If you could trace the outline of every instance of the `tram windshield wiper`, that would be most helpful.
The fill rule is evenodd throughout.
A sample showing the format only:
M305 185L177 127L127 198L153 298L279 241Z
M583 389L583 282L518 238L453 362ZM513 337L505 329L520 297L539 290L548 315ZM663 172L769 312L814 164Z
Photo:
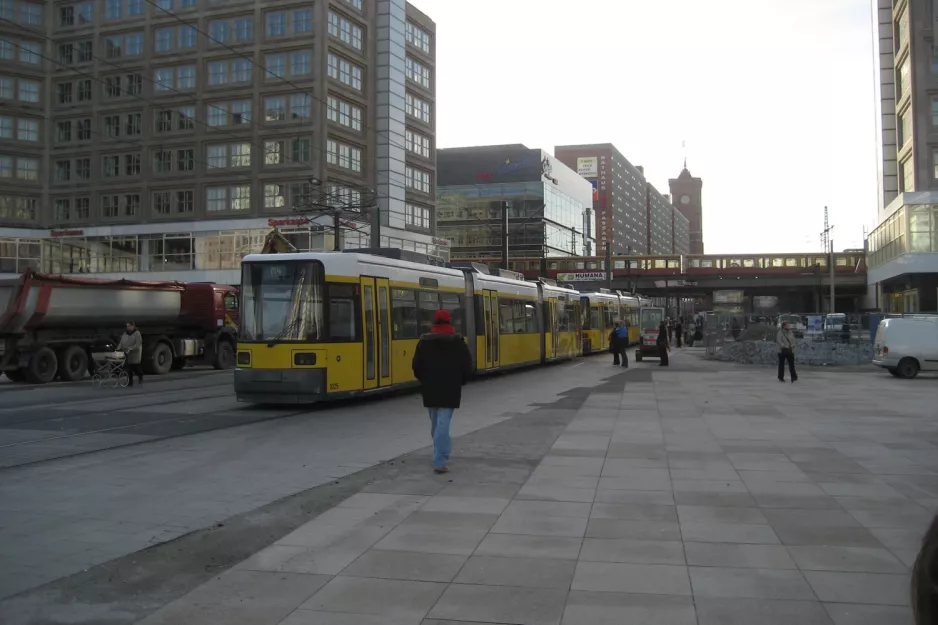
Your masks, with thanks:
M302 322L302 316L297 316L293 321L283 328L281 332L267 343L267 347L270 348L274 347L278 341L283 339L295 330Z

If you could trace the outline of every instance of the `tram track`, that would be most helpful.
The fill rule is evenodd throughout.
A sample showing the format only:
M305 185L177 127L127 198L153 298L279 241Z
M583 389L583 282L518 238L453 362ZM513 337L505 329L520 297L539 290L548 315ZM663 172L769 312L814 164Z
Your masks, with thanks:
M230 378L226 376L207 385L203 376L201 380L179 379L155 383L156 389L109 396L105 398L90 396L87 390L77 393L65 393L63 397L40 403L25 402L18 406L0 408L0 471L13 468L175 438L183 436L299 415L310 410L268 408L250 405L234 405ZM185 404L193 404L194 412L185 412ZM211 407L213 400L220 400L216 410Z

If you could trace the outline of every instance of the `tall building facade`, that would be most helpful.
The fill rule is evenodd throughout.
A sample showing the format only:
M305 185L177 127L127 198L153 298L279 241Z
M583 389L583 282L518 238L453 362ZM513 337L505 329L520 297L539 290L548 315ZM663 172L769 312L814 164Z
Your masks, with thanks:
M702 207L702 189L703 183L702 179L694 177L687 168L686 165L677 178L669 180L669 186L674 205L688 221L689 227L689 254L704 254Z
M649 255L659 255L672 254L674 241L673 220L674 208L668 199L664 196L650 183L646 183L647 229L647 249Z
M344 210L342 246L354 248L377 244L447 256L446 246L434 241L435 185L435 24L403 0L330 0L294 3L270 0L87 0L53 2L0 1L0 275L31 267L50 272L99 274L141 278L236 281L241 256L257 250L272 225L280 228L301 249L333 249L331 217L307 210L313 206Z
M938 44L934 37L935 3L931 0L872 0L879 75L877 96L880 172L880 200L876 226L867 238L868 279L874 298L868 306L889 312L938 311Z
M613 254L648 254L648 216L645 178L640 168L632 165L613 144L600 144L555 146L556 158L591 182L594 188L593 201L593 211L595 215L596 255L603 255L608 244Z
M443 149L438 151L438 170L439 174L437 228L440 237L452 241L451 258L462 260L487 260L500 262L502 255L502 216L507 207L509 258L539 259L556 256L591 255L595 247L592 231L592 185L551 155L541 150L515 144Z

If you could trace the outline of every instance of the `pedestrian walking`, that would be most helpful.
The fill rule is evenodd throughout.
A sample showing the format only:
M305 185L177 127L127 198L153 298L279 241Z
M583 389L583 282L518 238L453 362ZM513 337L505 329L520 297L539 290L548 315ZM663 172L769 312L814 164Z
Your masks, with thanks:
M613 366L620 366L621 352L619 345L618 328L620 322L616 321L612 329L608 338L609 348L609 352L613 355L614 359Z
M673 321L674 320L669 318L667 322L667 332L669 343L673 341L673 332L674 330Z
M783 322L781 328L777 334L776 341L779 349L778 358L778 381L785 382L784 372L785 362L787 364L792 384L798 379L795 369L795 357L794 355L796 343L795 337L788 322Z
M734 316L731 321L731 331L734 341L738 340L741 332L741 328L739 320Z
M676 324L675 329L676 343L678 348L682 347L683 334L684 330L683 323L680 319Z
M615 332L617 340L616 344L621 358L621 366L625 368L629 368L629 363L627 351L629 346L629 329L627 321L623 320L618 320Z
M434 315L431 332L420 337L411 365L415 376L420 383L423 402L429 413L434 451L433 456L434 473L441 474L450 472L448 464L451 450L450 423L455 410L461 406L461 388L468 380L472 372L472 364L469 349L463 338L453 327L450 313L446 310L438 310Z
M916 625L933 625L938 622L938 575L938 516L936 516L923 537L920 551L913 566L912 573L912 607Z
M125 353L125 366L130 378L129 385L131 388L134 384L134 375L137 376L139 384L143 383L142 353L143 345L142 336L132 320L126 323L126 329L119 342L117 351Z
M663 366L665 367L669 366L669 358L668 353L670 350L670 345L668 339L667 328L665 322L662 320L659 326L659 331L656 343L658 348L660 361L659 366Z

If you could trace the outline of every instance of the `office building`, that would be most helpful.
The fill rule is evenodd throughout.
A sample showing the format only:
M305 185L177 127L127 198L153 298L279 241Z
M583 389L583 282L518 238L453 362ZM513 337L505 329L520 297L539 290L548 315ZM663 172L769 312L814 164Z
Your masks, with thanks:
M438 236L452 241L451 258L463 260L484 260L500 264L502 256L502 214L508 208L509 258L533 258L532 264L537 265L539 259L555 256L591 255L595 248L592 232L592 185L551 155L539 149L530 149L522 144L442 149L438 151L437 226Z
M634 166L611 144L601 144L556 146L555 151L556 158L591 182L594 188L593 209L595 215L596 255L603 255L607 241L613 254L646 254L648 243L646 181L640 168Z
M933 312L938 310L938 52L932 27L934 17L932 0L872 0L879 67L877 96L880 175L880 194L876 225L867 238L867 266L871 297L867 306L888 312Z
M649 255L659 255L672 254L674 241L673 230L673 219L674 208L665 196L659 193L651 183L646 182L647 230L647 241L646 248Z
M702 207L702 179L693 176L688 169L685 159L684 167L677 178L669 180L669 186L674 205L689 222L689 254L704 254Z
M342 246L361 247L376 244L447 256L447 247L434 239L435 185L435 24L403 0L329 0L295 3L260 0L82 0L53 2L0 1L0 275L34 267L43 271L138 278L237 282L241 256L258 250L271 225L281 228L299 249L333 249L331 217L310 209L343 210Z

